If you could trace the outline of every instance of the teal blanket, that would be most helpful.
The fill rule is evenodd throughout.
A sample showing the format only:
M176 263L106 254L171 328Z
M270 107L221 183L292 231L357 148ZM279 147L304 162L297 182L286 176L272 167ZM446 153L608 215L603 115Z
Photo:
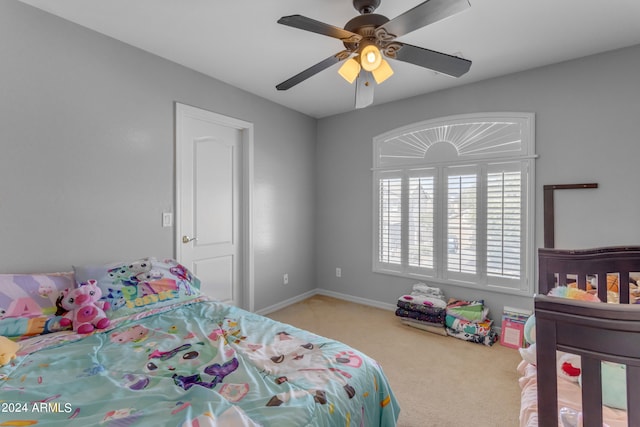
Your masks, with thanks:
M381 367L371 358L343 344L231 306L207 300L196 300L145 313L114 322L112 330L85 336L63 331L22 341L19 357L0 369L0 426L50 425L55 426L365 426L395 426L399 412L399 407Z

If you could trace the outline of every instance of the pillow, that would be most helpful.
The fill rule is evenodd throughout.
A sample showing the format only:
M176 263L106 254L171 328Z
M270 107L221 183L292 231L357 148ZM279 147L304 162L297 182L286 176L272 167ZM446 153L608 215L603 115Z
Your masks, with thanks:
M56 301L62 290L75 287L74 272L62 272L60 273L32 274L0 274L0 335L15 339L20 337L37 335L69 329L60 325L61 316L62 312L58 311Z
M626 366L624 365L610 362L602 362L601 366L602 386L602 401L604 405L618 409L627 410L626 375Z
M145 258L133 261L94 266L74 266L75 278L78 284L92 280L96 280L102 292L102 299L110 303L110 307L106 312L108 317L112 319L123 317L150 309L157 308L183 301L194 299L199 296L200 281L188 270L173 259L159 260L155 258Z
M603 405L614 408L623 410L627 410L626 377L626 365L605 361L601 362L602 392L602 401ZM580 385L582 385L582 378L580 378Z

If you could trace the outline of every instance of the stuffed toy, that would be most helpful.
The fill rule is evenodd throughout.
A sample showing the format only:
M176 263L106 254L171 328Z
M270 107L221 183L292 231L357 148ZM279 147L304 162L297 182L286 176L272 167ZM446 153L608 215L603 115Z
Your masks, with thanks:
M569 381L578 383L580 378L581 370L581 360L580 356L569 353L558 351L556 356L557 364L557 370L558 376L565 379Z
M581 360L579 356L573 354L557 351L556 357L557 365L557 375L572 382L578 382L581 372ZM535 334L533 336L525 334L525 338L529 345L528 347L519 349L522 359L530 364L535 366L537 356L536 351ZM531 323L535 323L535 317L531 316L528 320L532 319Z
M560 286L552 289L547 295L552 296L566 298L585 301L601 302L599 298L595 295L583 290L576 288L564 286Z
M558 351L556 359L558 364L557 366L558 376L577 383L581 372L580 357L570 354ZM531 315L527 320L524 326L524 337L529 346L525 348L520 348L519 351L522 358L527 362L536 366L536 338L535 315ZM598 297L586 291L574 287L566 286L561 286L552 289L548 295L558 297L587 301L600 302Z
M19 344L3 336L0 336L0 366L7 364L12 360L16 358L16 354L19 348Z
M524 328L524 339L530 345L527 347L519 349L520 354L523 359L524 360L532 365L536 365L536 348L535 341L536 343L535 326L535 315L531 315L525 323Z
M109 326L110 321L106 315L104 310L108 310L110 305L107 301L100 301L102 293L95 280L90 280L76 288L67 288L62 293L62 297L60 304L64 309L68 311L63 317L60 322L62 326L67 326L72 325L74 331L83 334L91 333L96 328L103 329Z

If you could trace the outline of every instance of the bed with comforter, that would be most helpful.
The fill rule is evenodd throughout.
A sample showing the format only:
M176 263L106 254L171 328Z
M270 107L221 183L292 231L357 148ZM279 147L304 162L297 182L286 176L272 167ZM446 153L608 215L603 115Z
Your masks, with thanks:
M0 368L0 425L109 426L394 426L399 413L399 407L381 367L370 357L339 342L210 299L199 294L190 273L170 259L150 264L167 266L143 280L135 281L126 272L124 280L106 269L97 279L105 286L103 300L111 300L110 327L85 334L62 330L36 334L19 341L20 348L15 359ZM41 299L43 279L14 276L11 281L20 285L28 296L26 283L30 280L38 281ZM99 272L76 268L74 279L99 276ZM59 314L50 314L42 329L51 329ZM17 318L4 316L6 334L7 321ZM15 306L5 313L15 316Z

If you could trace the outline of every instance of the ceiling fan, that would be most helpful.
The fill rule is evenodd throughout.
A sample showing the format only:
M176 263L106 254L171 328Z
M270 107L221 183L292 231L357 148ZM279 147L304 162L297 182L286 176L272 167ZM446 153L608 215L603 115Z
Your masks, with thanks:
M460 77L470 69L471 61L458 57L400 42L395 39L410 32L458 13L470 7L468 0L427 0L393 19L374 13L380 4L380 0L353 0L353 6L361 14L349 21L342 29L301 15L285 16L276 21L281 24L339 39L343 42L345 49L331 56L277 85L277 90L287 90L334 64L345 61L338 73L350 83L356 82L356 108L362 108L372 104L374 86L381 83L393 74L393 69L382 56L413 64L455 77Z

